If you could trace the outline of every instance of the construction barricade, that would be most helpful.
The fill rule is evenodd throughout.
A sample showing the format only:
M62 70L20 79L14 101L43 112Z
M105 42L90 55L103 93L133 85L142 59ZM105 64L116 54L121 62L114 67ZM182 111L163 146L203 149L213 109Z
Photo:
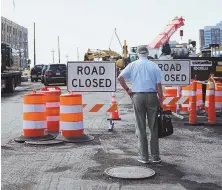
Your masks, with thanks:
M165 101L165 105L163 106L164 110L170 110L173 112L179 112L179 114L189 114L190 106L189 102L189 98L191 95L191 90L192 82L195 80L191 80L191 85L187 86L175 87L165 87L164 97ZM196 101L196 111L200 112L204 108L202 88L202 84L197 82ZM180 103L178 102L179 99L181 104L179 104Z
M178 92L176 91L178 91L178 87L170 87L166 86L164 89L165 104L163 105L163 109L166 110L171 110L172 112L176 112L177 110L177 106L174 101L174 100L178 101L174 98L177 97Z
M58 133L59 131L59 125L60 105L60 101L61 89L58 87L49 87L47 86L41 89L41 93L44 93L46 96L46 110L47 128L48 132Z
M24 95L23 102L23 135L15 139L16 142L35 141L42 141L51 140L55 138L56 137L50 134L47 134L46 127L46 116L45 112L46 108L46 97L44 94L33 91L31 94L28 94Z
M61 95L60 98L60 126L61 136L57 139L67 142L73 142L71 143L79 142L83 142L90 141L94 139L94 137L89 135L85 135L84 132L83 112L82 95L80 94L74 94L70 93L70 94Z
M188 101L185 103L181 104L180 114L189 114L189 101ZM181 89L181 96L184 97L189 97L190 95L190 86L182 86Z

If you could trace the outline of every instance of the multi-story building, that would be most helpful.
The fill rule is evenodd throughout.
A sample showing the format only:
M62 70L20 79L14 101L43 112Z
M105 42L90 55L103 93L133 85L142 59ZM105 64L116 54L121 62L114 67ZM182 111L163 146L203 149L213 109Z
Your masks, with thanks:
M200 29L199 32L200 47L208 46L210 44L222 44L222 21L214 26L205 26L204 29Z
M19 65L22 69L23 68L27 67L28 57L28 29L15 23L15 22L9 20L1 16L1 42L4 43L8 44L13 48L14 60L15 65Z

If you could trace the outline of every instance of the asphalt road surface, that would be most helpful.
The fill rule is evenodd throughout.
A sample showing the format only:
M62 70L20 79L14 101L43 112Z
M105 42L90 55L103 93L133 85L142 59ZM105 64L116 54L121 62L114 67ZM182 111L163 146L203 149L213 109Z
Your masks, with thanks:
M86 112L84 114L84 122L85 134L90 134L96 137L92 142L77 144L67 143L58 145L48 146L29 145L21 143L16 143L13 139L22 135L22 114L23 94L30 93L33 88L33 84L26 83L21 87L12 95L2 94L1 104L2 106L1 137L2 173L1 186L3 190L18 190L22 189L29 190L88 190L141 190L152 189L181 190L186 189L190 190L197 189L203 190L208 189L222 189L222 127L184 126L185 120L173 119L175 133L171 136L160 140L160 145L162 164L142 164L137 162L137 140L135 136L133 112L130 99L118 84L116 93L117 101L119 105L120 121L115 121L114 132L108 132L108 116L104 113L97 113L93 114ZM112 178L103 173L105 169L114 166L143 166L151 168L156 171L156 175L152 178L140 180L125 180ZM110 93L83 93L83 102L87 104L104 103L110 104L111 98ZM35 89L39 89L44 86L40 83L35 83ZM61 86L62 92L67 94L66 86ZM207 118L203 116L197 119L207 122ZM216 119L222 122L222 117Z

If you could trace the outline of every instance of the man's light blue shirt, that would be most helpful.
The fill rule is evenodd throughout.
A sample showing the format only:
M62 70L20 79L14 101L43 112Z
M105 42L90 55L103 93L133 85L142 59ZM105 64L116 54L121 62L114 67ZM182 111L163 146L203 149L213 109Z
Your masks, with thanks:
M156 88L156 84L159 83L161 83L162 79L162 73L157 64L151 61L146 58L139 58L139 59L127 65L127 67L121 72L119 76L121 76L125 79L130 79L132 83L132 92L157 92Z

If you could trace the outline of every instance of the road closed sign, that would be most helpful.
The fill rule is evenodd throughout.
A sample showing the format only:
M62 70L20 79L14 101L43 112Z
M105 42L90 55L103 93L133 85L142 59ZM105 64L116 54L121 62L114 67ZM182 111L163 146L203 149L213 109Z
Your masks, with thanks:
M116 63L114 62L69 62L67 63L68 73L68 81L67 85L68 91L77 92L115 92L116 90Z
M190 85L191 73L190 60L151 60L156 63L162 72L163 77L162 84L165 85Z

